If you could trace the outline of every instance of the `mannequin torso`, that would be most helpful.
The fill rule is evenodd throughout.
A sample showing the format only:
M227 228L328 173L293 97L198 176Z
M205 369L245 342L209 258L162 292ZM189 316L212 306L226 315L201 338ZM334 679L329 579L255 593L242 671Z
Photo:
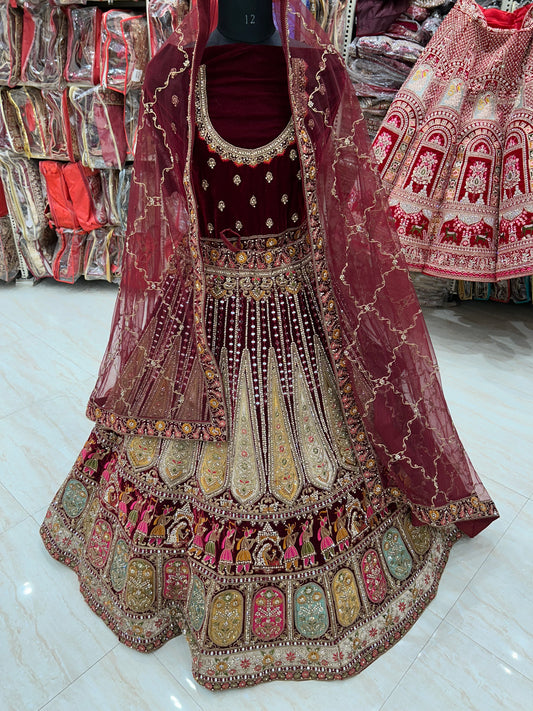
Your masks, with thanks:
M271 0L219 0L218 7L218 26L209 39L208 45L218 45L239 42L255 44L281 45L281 41L273 21Z

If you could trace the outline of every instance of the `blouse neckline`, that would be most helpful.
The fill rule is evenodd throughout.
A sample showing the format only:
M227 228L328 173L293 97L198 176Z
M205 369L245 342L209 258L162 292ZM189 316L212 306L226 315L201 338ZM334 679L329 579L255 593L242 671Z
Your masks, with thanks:
M274 139L268 143L256 148L245 148L236 146L225 140L217 131L213 125L209 112L207 92L206 65L202 64L199 69L195 95L196 122L199 135L205 140L211 150L215 152L224 160L229 160L237 164L252 166L268 161L276 156L284 153L288 146L295 141L295 133L292 117L281 133Z

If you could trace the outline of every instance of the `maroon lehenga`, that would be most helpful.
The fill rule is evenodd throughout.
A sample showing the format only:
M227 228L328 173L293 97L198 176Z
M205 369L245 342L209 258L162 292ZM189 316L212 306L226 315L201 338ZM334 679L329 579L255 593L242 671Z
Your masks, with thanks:
M358 673L405 634L434 595L451 545L463 530L473 536L498 514L461 449L465 471L439 491L438 465L454 459L443 450L431 457L436 471L425 473L432 483L425 494L420 463L407 456L409 435L390 421L391 394L379 401L374 387L372 416L395 431L396 442L387 442L392 462L402 462L397 474L383 463L386 446L368 427L368 372L361 366L358 378L338 380L352 354L348 343L343 356L330 343L344 335L323 252L325 238L317 235L310 179L317 165L302 159L306 146L283 48L272 46L229 45L204 49L189 96L190 140L172 154L175 170L185 155L191 163L183 182L190 195L187 223L174 204L168 214L189 233L188 252L180 242L168 258L168 270L141 296L134 290L132 276L142 263L146 274L154 256L130 235L126 259L132 258L121 287L114 330L88 413L98 422L71 472L50 507L40 532L51 554L76 569L85 599L126 644L147 652L184 630L191 646L194 678L209 688L248 685L272 679L340 678ZM157 86L168 87L167 115L160 114L152 125L164 130L165 140L181 140L175 118L185 99L163 78ZM150 314L119 369L112 358L122 322L126 342L139 309L127 307L127 298ZM452 452L456 436L439 400L433 404ZM136 162L137 197L146 187L141 160L155 161L148 145ZM158 92L145 88L146 114L154 114ZM404 373L403 408L417 385ZM179 64L171 53L168 77L179 75ZM187 385L171 410L178 384L185 379ZM425 340L420 342L420 378L423 370ZM407 338L398 337L397 360ZM150 136L141 126L139 146ZM135 224L136 204L130 213L130 227ZM407 426L414 434L417 424L412 417ZM420 462L431 447L420 447ZM201 312L192 307L201 294ZM185 261L194 264L188 277ZM182 37L176 46L190 47Z

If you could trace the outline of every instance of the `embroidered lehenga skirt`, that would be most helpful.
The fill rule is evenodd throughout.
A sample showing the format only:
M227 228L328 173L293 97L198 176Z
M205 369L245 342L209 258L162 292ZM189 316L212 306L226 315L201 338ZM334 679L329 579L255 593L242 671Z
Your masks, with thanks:
M410 75L393 102L373 143L383 182L388 191L398 233L410 269L431 275L469 281L494 282L533 273L533 199L531 137L533 128L533 102L531 90L533 78L533 21L531 5L509 14L496 9L484 10L472 0L458 0L420 56Z
M433 597L451 545L457 536L455 527L412 526L410 508L388 500L379 510L369 503L367 482L375 477L378 466L362 422L355 439L348 434L326 344L322 303L318 300L302 195L300 168L292 123L261 149L239 149L220 137L208 113L204 69L198 87L194 182L201 219L203 259L205 265L207 338L221 370L230 420L228 441L212 442L120 435L96 426L48 512L41 533L52 555L76 569L85 599L126 644L147 652L184 630L191 645L195 678L209 688L244 685L277 678L340 678L357 673L404 635ZM212 92L227 73L223 63L220 74L207 74Z

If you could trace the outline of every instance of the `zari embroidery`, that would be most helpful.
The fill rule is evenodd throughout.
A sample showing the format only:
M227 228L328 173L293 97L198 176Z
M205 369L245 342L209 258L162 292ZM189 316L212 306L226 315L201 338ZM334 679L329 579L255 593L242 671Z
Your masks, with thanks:
M242 357L241 368L238 379L238 390L234 428L234 437L231 449L231 457L229 467L230 473L231 491L236 500L242 504L251 503L258 499L264 487L263 478L261 472L261 456L257 444L257 424L253 400L253 391L251 383L251 374L250 355L247 350Z
M301 478L296 463L294 452L294 447L291 441L287 412L285 406L274 353L272 348L269 353L268 364L269 421L271 429L269 479L270 489L274 495L283 502L289 503L295 499L301 489Z
M159 472L161 477L168 486L172 487L186 480L193 474L197 457L198 449L198 444L187 440L170 440L163 445L159 466Z
M292 362L296 412L295 417L299 436L298 437L306 477L316 488L327 489L332 485L336 476L336 462L330 449L325 440L311 397L310 393L305 381L305 376L300 358L296 349L293 344L291 355Z
M254 166L270 160L276 156L282 154L295 139L294 127L292 118L279 136L269 143L258 148L248 149L235 146L224 140L215 129L210 119L208 105L206 81L206 70L205 65L200 65L196 93L196 122L199 134L208 144L211 150L219 155L222 159L231 161L238 165Z

